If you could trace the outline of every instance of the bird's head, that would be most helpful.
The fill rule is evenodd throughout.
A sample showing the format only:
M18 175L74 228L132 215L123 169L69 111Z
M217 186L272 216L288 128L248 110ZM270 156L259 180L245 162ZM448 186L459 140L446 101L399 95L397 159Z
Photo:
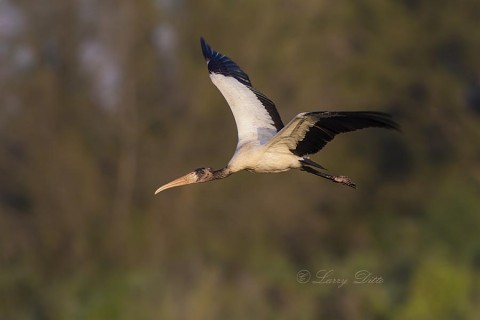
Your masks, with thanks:
M213 170L212 168L198 168L193 171L164 185L159 188L155 191L155 195L162 191L171 188L189 184L205 182L214 179Z

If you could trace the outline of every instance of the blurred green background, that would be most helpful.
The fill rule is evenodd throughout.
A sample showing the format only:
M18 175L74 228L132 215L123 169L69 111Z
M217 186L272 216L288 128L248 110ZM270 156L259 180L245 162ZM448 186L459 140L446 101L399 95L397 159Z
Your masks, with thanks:
M0 319L480 319L480 1L377 0L357 1L243 1L143 0L137 1L51 0L47 2L0 0ZM249 74L255 86L275 101L285 123L299 112L319 110L377 110L392 113L402 127L402 133L373 129L339 136L314 158L333 173L351 176L360 189L354 190L302 172L265 175L242 172L222 181L174 189L152 196L157 187L200 166L224 167L236 146L236 127L226 102L210 81L198 42L203 35L213 48L233 58ZM317 270L333 270L335 277L350 279L346 286L313 283ZM353 284L355 272L365 269L384 280L381 284ZM296 280L299 270L310 270L311 280L304 284Z

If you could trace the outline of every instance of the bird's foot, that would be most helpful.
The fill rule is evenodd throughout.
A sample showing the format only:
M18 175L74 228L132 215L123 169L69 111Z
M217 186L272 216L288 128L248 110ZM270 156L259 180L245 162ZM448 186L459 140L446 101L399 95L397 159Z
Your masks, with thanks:
M355 189L357 188L355 183L348 177L344 176L335 176L334 179L335 182L344 184Z

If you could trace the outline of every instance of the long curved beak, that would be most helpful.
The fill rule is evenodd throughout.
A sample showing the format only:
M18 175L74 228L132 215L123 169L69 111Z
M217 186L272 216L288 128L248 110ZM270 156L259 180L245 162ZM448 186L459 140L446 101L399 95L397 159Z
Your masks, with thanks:
M192 174L190 173L186 175L176 179L162 186L155 191L155 195L159 193L164 190L171 188L180 186L188 184L195 183L194 179L192 179Z

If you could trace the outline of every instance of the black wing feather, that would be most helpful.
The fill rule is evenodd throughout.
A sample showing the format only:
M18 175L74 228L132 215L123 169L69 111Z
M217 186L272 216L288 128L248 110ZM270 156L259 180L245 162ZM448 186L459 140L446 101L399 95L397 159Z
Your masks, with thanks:
M200 38L201 46L203 55L207 63L209 73L221 74L221 75L233 77L241 83L246 86L254 93L265 108L271 117L275 127L279 132L284 126L284 125L274 103L263 94L253 87L247 74L232 60L228 57L214 50L207 44L203 38Z
M296 148L292 152L298 156L302 156L315 153L320 150L338 134L370 127L375 127L399 130L398 124L392 120L390 115L382 112L310 112L304 116L313 116L319 118L309 129L302 140L298 142Z
M232 60L226 56L214 50L207 44L203 38L201 38L201 44L202 52L204 57L207 62L208 69L210 73L221 74L225 76L229 76L233 77L243 84L247 86L252 86L251 82L247 74Z

